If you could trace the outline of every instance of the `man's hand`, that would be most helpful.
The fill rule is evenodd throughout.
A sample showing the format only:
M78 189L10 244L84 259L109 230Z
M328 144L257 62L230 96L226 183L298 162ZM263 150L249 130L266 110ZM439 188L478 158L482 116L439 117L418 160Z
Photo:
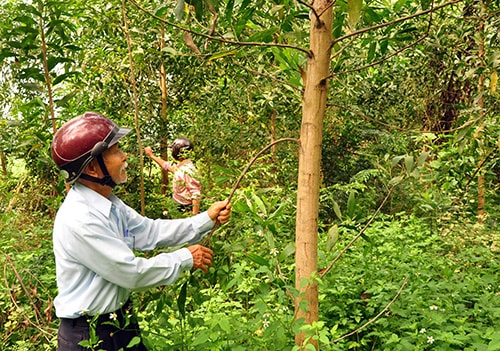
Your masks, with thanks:
M152 156L153 154L152 148L150 147L146 147L144 150L145 154L148 156Z
M200 268L204 273L208 273L208 268L211 266L212 260L213 251L206 247L199 245L195 245L187 247L190 251L193 257L193 270Z
M226 200L224 201L220 201L213 204L208 210L208 214L210 218L214 221L214 223L218 221L219 223L223 224L229 221L229 219L231 215L231 204Z

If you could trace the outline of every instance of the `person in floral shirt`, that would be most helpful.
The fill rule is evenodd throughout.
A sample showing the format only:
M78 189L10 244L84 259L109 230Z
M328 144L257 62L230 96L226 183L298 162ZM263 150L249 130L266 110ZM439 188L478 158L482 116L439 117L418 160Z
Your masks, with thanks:
M174 140L171 146L172 152L172 156L176 162L173 163L166 161L159 157L154 155L151 147L146 147L145 150L146 155L156 162L163 170L173 174L172 187L172 196L175 202L179 204L181 211L191 211L194 215L199 213L201 193L201 184L198 178L198 173L190 155L193 150L193 144L189 139L182 137Z

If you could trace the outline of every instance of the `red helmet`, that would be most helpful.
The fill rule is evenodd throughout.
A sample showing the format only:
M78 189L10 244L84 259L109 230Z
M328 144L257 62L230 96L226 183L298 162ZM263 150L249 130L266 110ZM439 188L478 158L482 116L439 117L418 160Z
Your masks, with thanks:
M114 122L102 115L94 112L87 112L82 115L74 118L64 124L55 134L51 145L52 157L57 166L61 169L61 172L66 179L66 183L70 183L79 178L87 164L93 159L101 154L110 147L118 142L123 137L130 132L130 129L122 128L118 127Z

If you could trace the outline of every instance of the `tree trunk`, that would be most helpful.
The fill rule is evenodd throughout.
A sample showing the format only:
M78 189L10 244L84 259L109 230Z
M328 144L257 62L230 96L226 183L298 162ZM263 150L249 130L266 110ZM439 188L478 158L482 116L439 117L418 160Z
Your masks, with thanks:
M485 48L484 37L485 19L487 11L487 3L482 1L481 0L480 19L478 33L478 56L481 67L485 61ZM485 207L485 182L484 173L479 169L478 176L478 196L477 201L478 205L477 212L477 220L479 224L483 223L486 216ZM479 77L478 86L478 95L480 96L478 103L480 116L483 117L485 105L484 100L485 73L482 71ZM484 145L481 139L482 133L481 131L478 136L478 140L481 147L479 151L484 158Z
M165 125L168 123L167 110L168 105L167 100L166 70L163 62L163 60L160 67L159 78L159 83L161 91L161 105L160 116ZM165 133L165 135L160 141L160 146L161 158L168 161L168 137ZM169 181L168 172L162 170L162 177L161 192L164 196L167 192L169 187ZM161 24L160 39L159 45L160 47L160 52L165 46L165 27L164 23Z
M300 140L298 186L296 228L296 285L299 295L295 301L296 322L310 324L318 320L318 287L314 277L317 270L318 217L322 131L327 98L328 82L332 36L332 3L326 0L313 2L311 12L310 51L305 82L305 89L303 99L303 111ZM317 342L311 339L306 339L307 335L301 332L296 334L295 343L298 347L307 344L311 344L317 349Z

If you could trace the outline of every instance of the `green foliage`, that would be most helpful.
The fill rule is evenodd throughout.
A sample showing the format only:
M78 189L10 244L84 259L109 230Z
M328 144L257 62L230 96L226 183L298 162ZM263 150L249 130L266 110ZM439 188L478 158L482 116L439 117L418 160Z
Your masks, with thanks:
M324 278L320 279L321 319L312 325L293 324L295 195L297 162L297 145L281 144L260 159L246 175L233 200L234 212L232 222L218 231L211 244L217 256L208 275L188 274L174 286L137 293L142 327L151 350L294 350L293 335L300 329L321 345L321 350L498 350L498 220L499 212L498 91L494 89L494 77L498 75L498 2L461 2L428 15L393 21L440 4L427 1L364 2L352 0L335 2L333 37L348 39L333 42L328 106L323 131L321 200L319 218L319 253L321 266L327 266L364 227L392 188L393 192L377 218ZM273 140L283 137L299 138L303 82L307 69L310 8L302 2L287 1L142 1L142 9L125 1L130 32L124 32L121 2L44 1L5 1L0 8L0 97L3 114L0 123L2 174L0 181L3 279L0 288L2 350L54 349L56 322L50 304L56 292L49 229L65 188L50 160L51 125L47 83L41 54L43 30L57 125L87 110L96 110L127 127L136 127L126 34L130 35L134 73L139 101L137 130L145 143L164 151L168 141L185 134L196 143L196 157L204 185L202 208L228 195L232 186L249 159ZM167 189L162 195L160 174L146 161L145 173L146 213L152 217L176 218L181 216ZM133 208L140 208L140 151L133 135L121 144L129 154L129 183L116 191ZM478 174L485 176L486 216L483 226L476 226ZM362 330L341 340L335 341L370 320L390 302L406 276L410 280L403 291L386 313ZM161 65L167 69L167 112L162 115L158 76ZM180 28L189 28L200 54L193 54ZM14 163L22 159L26 172L14 172ZM350 38L353 29L375 28ZM164 24L150 13L170 21ZM484 52L478 38L484 39Z

